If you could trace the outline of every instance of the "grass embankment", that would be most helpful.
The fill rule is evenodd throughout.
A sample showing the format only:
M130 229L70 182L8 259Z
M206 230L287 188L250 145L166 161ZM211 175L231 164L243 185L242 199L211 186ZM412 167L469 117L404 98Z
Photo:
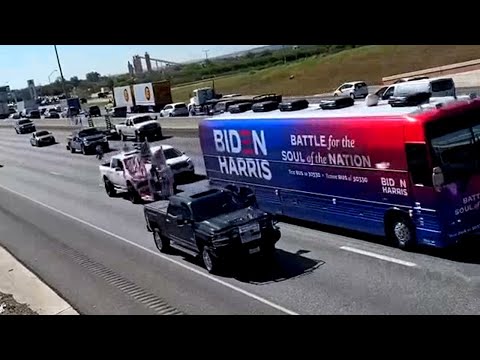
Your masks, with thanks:
M315 56L285 65L281 65L257 71L251 71L215 80L215 88L220 93L258 94L272 92L281 94L285 96L304 95L313 95L332 91L344 81L363 80L370 84L380 84L382 77L433 67L471 60L480 58L480 46L476 45L372 45L344 51L332 55L322 56ZM207 81L172 88L173 101L188 101L190 93L196 88L213 85L211 81Z

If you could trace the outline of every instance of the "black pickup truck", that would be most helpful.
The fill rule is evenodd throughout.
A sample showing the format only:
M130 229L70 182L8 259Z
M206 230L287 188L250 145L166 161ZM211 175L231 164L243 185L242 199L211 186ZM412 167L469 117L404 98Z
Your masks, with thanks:
M160 201L145 205L144 212L148 231L153 232L154 243L161 252L167 252L170 247L175 248L194 257L201 255L205 267L210 273L214 273L228 261L255 254L263 255L267 257L272 256L275 251L275 245L281 236L280 230L273 216L258 209L252 192L246 188L228 189L214 188L202 192L194 193L183 192L171 197L168 201Z

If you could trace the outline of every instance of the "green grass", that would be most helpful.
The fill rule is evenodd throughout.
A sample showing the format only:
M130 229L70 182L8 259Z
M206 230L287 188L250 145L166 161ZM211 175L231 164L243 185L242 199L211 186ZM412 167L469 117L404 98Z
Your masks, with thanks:
M363 80L370 84L381 84L381 79L387 76L480 58L480 46L476 45L372 45L343 51L332 55L322 56L315 56L292 63L255 71L248 71L243 73L221 78L215 81L215 88L220 93L260 94L270 92L278 93L285 96L300 95L313 95L333 91L337 86L346 81ZM188 100L193 89L205 86L211 86L211 81L204 81L184 86L173 87L172 92L174 102ZM294 78L290 79L291 74Z

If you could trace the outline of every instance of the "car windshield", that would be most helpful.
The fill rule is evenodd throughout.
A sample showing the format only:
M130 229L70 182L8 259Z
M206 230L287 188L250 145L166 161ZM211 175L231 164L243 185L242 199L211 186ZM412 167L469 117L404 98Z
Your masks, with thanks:
M49 132L47 131L40 131L36 133L36 136L44 136L49 134Z
M175 107L174 105L175 109L186 108L186 106L183 102L182 104L176 104Z
M152 120L149 116L146 116L142 117L135 118L131 121L135 124L137 124Z
M19 122L19 126L20 125L31 123L31 121L29 120L20 120Z
M80 137L96 135L100 134L100 131L98 129L94 128L88 128L90 129L86 129L79 132L78 136Z
M179 157L183 155L180 151L174 148L164 149L164 153L166 160Z
M246 205L240 202L234 197L230 194L225 192L217 192L219 193L195 200L191 205L194 218L194 220L199 222L207 220L218 216L236 211L246 207Z

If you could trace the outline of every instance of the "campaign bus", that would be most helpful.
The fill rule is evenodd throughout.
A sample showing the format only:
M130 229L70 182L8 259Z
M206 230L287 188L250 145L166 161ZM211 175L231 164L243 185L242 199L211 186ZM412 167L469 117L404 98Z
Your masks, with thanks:
M207 173L212 185L222 186L233 185L250 187L254 191L259 206L266 211L281 215L387 237L391 239L402 249L417 244L445 247L455 244L464 235L477 231L480 227L480 99L468 99L410 107L393 107L388 104L368 106L362 100L347 108L323 110L314 104L303 110L288 112L274 111L262 113L225 114L203 120L199 126L200 141Z

